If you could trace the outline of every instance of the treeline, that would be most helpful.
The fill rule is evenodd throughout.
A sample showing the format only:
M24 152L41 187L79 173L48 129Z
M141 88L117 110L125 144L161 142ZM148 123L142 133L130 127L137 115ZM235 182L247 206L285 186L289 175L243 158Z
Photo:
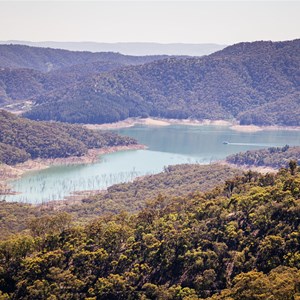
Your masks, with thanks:
M77 65L90 64L97 62L110 62L125 65L135 65L153 61L168 56L164 55L134 56L111 52L99 52L97 53L85 51L72 51L57 49L37 47L33 47L22 45L15 45L11 44L9 45L0 45L0 66L4 68L15 69L31 69L43 72L48 72L52 70L56 70L66 68Z
M290 147L287 145L283 147L271 147L267 149L255 150L248 151L235 154L228 156L226 159L227 162L237 165L256 166L264 166L271 167L277 169L281 168L285 168L289 166L289 162L292 160L296 161L299 166L300 164L300 146Z
M181 197L159 197L147 205L144 210L134 215L125 213L101 217L84 226L75 226L69 215L62 213L52 216L44 216L32 219L28 224L29 234L14 236L0 243L0 287L2 299L176 299L180 300L197 299L297 299L300 293L299 252L300 246L299 225L300 169L281 169L278 174L261 175L252 171L227 181L223 185L205 194L199 193Z
M134 139L127 137L122 137L112 132L92 131L78 125L73 125L54 122L38 122L18 117L3 110L0 110L0 162L11 165L25 161L31 158L51 158L75 156L81 156L87 153L88 149L95 148L100 148L121 145L127 145L137 143Z
M299 126L300 112L300 93L298 92L285 96L271 103L268 103L260 107L252 109L240 115L240 124L243 125L255 124L258 125L271 125L278 124L276 125L294 126Z
M75 85L96 74L117 69L123 66L142 64L164 58L168 56L130 56L117 53L108 52L97 53L69 51L56 49L32 47L17 45L0 45L0 106L17 103L30 99L33 100L40 95L65 88L69 85Z
M242 43L228 47L223 50L205 57L181 58L174 57L156 61L138 66L129 66L92 76L87 76L84 80L52 92L39 95L35 98L36 104L25 116L34 119L64 121L74 123L101 123L118 121L128 117L149 116L181 119L185 118L198 119L237 119L243 124L300 126L300 110L297 73L300 67L300 59L299 50L300 40L273 43L269 42Z
M72 205L68 203L63 209L66 212L76 214L76 218L90 218L105 214L111 213L115 214L123 211L132 212L137 212L144 208L149 200L153 200L160 195L177 196L181 196L198 191L206 192L229 179L241 174L242 172L237 169L224 166L216 165L183 164L179 165L165 167L165 171L158 174L146 176L137 179L132 182L117 184L108 187L106 191L95 196L84 198L79 205Z
M0 214L1 218L0 227L0 236L3 238L11 234L23 232L26 228L30 219L34 217L53 214L58 210L70 214L75 221L79 224L83 224L94 219L101 215L122 213L124 211L131 213L135 213L146 207L148 201L155 199L160 195L177 196L181 196L199 191L204 192L209 191L225 181L243 173L241 171L226 166L216 165L192 165L185 164L166 167L164 171L158 174L146 176L137 179L133 182L113 185L106 190L94 196L84 198L82 201L72 203L72 200L61 201L37 206L18 203L2 202L0 206Z

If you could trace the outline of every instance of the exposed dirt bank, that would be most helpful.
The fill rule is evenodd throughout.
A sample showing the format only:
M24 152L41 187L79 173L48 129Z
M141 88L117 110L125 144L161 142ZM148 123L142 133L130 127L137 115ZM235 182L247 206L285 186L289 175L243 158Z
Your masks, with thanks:
M138 145L121 146L117 146L105 148L97 149L90 149L86 155L80 157L74 156L69 157L65 158L47 159L40 159L29 160L23 163L12 166L9 166L4 164L0 165L0 194L8 194L13 193L9 187L9 180L16 179L18 178L27 172L34 171L42 170L47 168L51 166L63 165L78 164L89 164L97 161L101 159L101 155L107 154L119 151L135 150L147 148L143 145L137 144Z
M89 124L83 125L89 129L102 130L107 130L124 128L131 127L137 125L160 126L177 125L200 126L206 125L227 126L232 130L242 132L255 132L265 130L300 130L300 126L267 126L245 125L239 125L237 121L215 120L204 120L182 119L175 119L153 118L129 118L115 123L97 124Z

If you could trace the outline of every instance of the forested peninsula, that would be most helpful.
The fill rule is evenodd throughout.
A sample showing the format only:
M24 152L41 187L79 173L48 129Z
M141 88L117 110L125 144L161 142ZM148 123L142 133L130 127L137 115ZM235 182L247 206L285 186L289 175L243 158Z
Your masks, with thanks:
M290 161L295 161L297 165L300 165L300 146L291 147L287 145L283 147L271 147L266 149L254 150L239 153L231 155L226 158L226 161L233 164L237 166L256 167L270 167L276 169L285 168L289 166Z
M114 133L106 131L95 131L87 129L79 125L74 125L56 122L39 122L21 118L3 110L0 110L0 163L11 165L24 162L29 159L44 158L64 158L72 156L82 156L86 154L88 149L130 145L138 143L134 139L127 137L122 137Z

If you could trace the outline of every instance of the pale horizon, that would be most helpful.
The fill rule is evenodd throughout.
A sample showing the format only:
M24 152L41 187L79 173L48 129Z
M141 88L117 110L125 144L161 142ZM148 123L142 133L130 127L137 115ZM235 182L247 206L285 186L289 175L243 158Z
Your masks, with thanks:
M266 41L282 41L298 39L300 35L300 19L298 15L300 8L300 1L239 1L162 1L62 1L0 1L0 26L5 29L0 32L0 41L10 41L14 40L36 42L85 42L108 43L136 43L183 44L212 44L229 45L241 42Z

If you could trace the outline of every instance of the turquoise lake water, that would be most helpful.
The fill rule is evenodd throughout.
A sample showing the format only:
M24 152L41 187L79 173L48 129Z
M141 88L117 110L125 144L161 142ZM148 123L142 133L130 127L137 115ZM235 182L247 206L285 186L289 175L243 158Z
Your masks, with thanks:
M138 126L117 130L118 133L136 138L139 143L147 145L149 149L118 152L102 156L98 163L83 165L56 166L40 171L29 172L21 178L10 183L13 190L20 194L7 196L0 196L1 200L26 202L27 203L40 203L55 200L60 200L76 191L104 189L116 183L131 181L138 176L157 173L163 170L164 166L175 164L190 163L208 164L217 160L223 159L228 155L242 151L266 148L275 146L294 145L300 145L300 131L286 131L282 130L253 132L249 133L234 131L225 126L197 126L173 125L164 127ZM222 144L225 140L229 144Z

